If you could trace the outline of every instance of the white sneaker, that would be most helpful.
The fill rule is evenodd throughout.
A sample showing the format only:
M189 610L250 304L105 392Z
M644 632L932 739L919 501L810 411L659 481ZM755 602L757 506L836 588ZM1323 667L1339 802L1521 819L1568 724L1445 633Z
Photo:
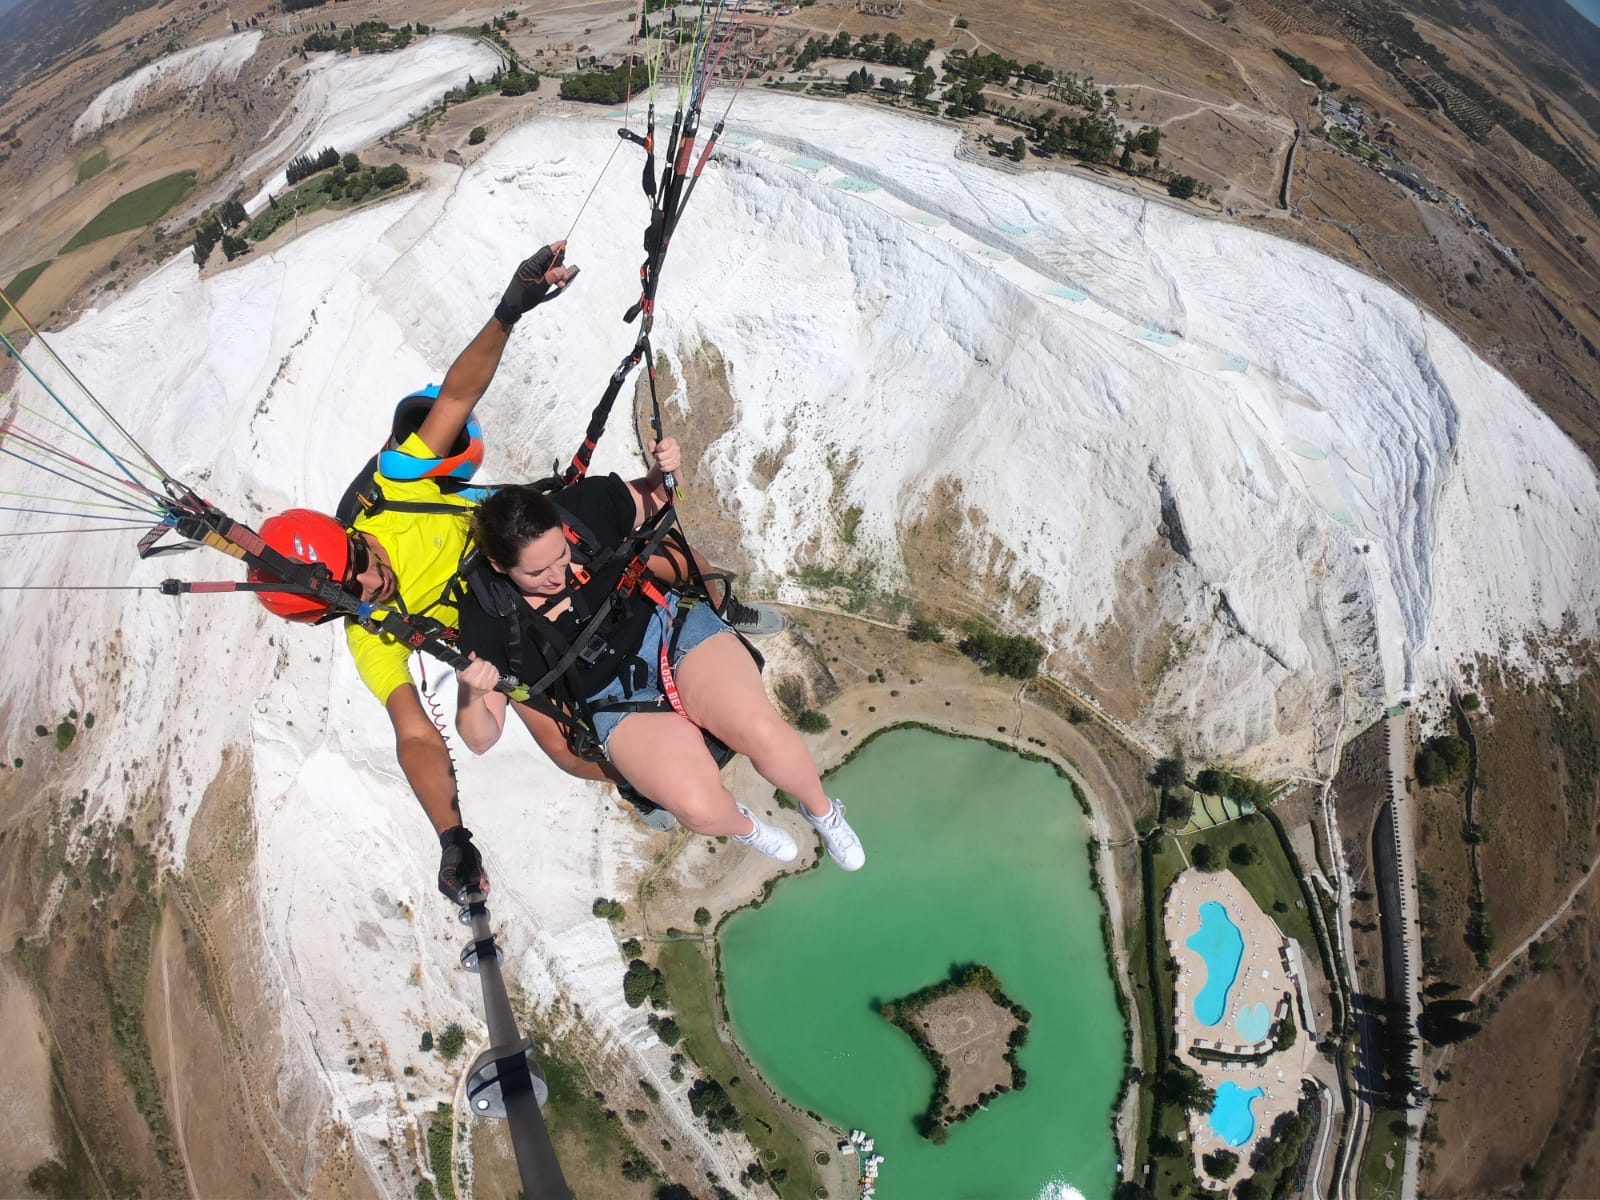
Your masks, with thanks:
M845 818L845 806L834 798L827 814L817 817L800 805L802 813L819 834L828 853L839 866L848 871L858 870L865 864L865 853L859 838Z
M798 845L790 835L782 829L764 822L754 815L746 806L738 804L738 811L749 818L754 824L753 832L745 835L733 835L733 841L755 849L761 853L782 862L793 862L799 855Z

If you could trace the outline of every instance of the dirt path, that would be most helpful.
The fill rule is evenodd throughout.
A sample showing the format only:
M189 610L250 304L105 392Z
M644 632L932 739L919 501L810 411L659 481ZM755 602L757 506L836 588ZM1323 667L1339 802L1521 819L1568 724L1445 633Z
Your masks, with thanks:
M177 1069L175 1046L175 1029L172 1016L169 961L164 953L161 959L167 1066L169 1079L168 1093L172 1107L172 1125L190 1196L202 1195L193 1175L184 1129L182 1102L182 1087Z

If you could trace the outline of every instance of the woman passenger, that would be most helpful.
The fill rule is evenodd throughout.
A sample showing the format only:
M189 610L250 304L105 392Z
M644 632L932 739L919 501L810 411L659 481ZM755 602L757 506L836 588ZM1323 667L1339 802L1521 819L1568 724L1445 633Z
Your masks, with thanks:
M612 767L691 830L705 836L726 836L781 861L794 861L799 849L789 833L758 818L723 786L718 765L704 742L702 729L748 759L764 779L794 797L832 858L847 871L861 868L866 855L839 802L828 798L802 737L773 709L749 650L708 604L667 589L661 605L637 588L621 599L599 647L582 655L558 684L571 692L550 697L560 704L580 695L593 708L621 701L654 701L662 698L661 648L682 608L686 608L668 669L682 709L594 712L595 735ZM650 447L655 466L646 476L625 483L619 476L591 477L548 496L530 485L501 488L474 511L475 543L505 586L470 587L471 600L460 607L460 647L477 661L459 675L457 729L473 753L483 754L499 739L509 698L493 689L504 673L529 681L545 675L615 587L627 563L615 560L592 573L575 556L567 525L606 549L618 545L669 501L665 476L679 469L680 447L669 437ZM570 772L579 761L559 737L554 719L518 702L518 714L545 750ZM508 598L500 604L486 590Z

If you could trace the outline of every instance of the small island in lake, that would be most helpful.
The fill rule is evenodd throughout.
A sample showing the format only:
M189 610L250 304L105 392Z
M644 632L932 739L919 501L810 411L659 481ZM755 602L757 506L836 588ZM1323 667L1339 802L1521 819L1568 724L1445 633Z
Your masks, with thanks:
M907 1033L935 1070L935 1090L920 1123L922 1134L937 1144L945 1142L949 1126L972 1115L983 1105L1003 1092L1023 1089L1027 1074L1016 1062L1016 1051L1026 1041L1030 1012L1006 996L995 973L982 964L956 964L947 979L879 1007L880 1015Z

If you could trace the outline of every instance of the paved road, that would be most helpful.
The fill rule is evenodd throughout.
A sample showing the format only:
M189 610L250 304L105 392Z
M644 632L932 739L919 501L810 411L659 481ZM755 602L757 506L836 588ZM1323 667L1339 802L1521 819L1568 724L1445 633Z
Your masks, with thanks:
M1385 737L1388 760L1388 791L1393 810L1393 825L1396 841L1397 884L1401 909L1398 915L1402 931L1402 950L1399 962L1392 964L1399 976L1389 981L1390 996L1404 999L1407 1006L1409 1029L1415 1034L1421 1013L1420 971L1422 966L1421 933L1414 834L1415 812L1407 782L1412 758L1407 712L1386 719ZM1401 1200L1416 1200L1420 1165L1420 1138L1413 1136L1407 1139ZM1413 1125L1419 1125L1426 1107L1414 1100L1407 1115ZM1421 1079L1420 1045L1413 1038L1411 1065Z

